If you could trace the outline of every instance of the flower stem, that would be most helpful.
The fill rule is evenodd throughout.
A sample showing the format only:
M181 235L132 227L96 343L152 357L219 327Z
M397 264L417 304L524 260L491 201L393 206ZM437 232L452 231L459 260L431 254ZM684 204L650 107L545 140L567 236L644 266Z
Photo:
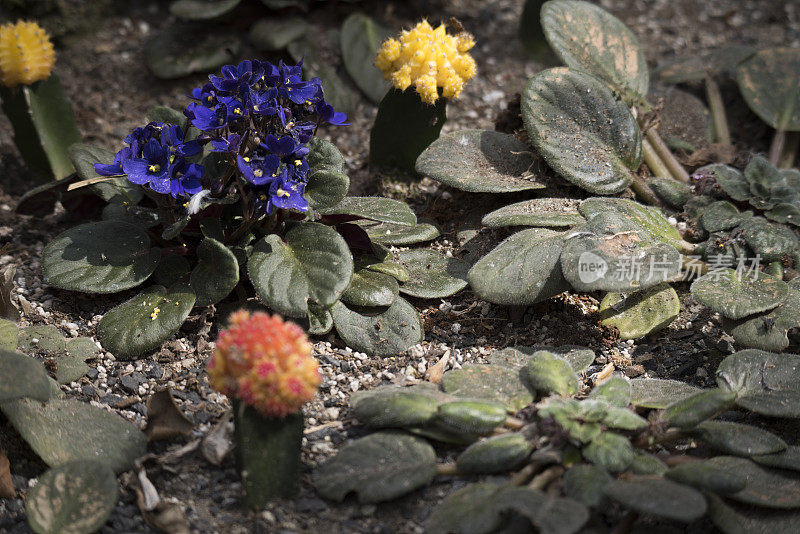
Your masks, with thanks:
M778 168L784 169L793 167L800 145L800 132L788 132L786 136L786 143L778 164Z
M528 485L528 488L542 490L551 482L561 476L565 470L563 466L557 465L549 468L534 477Z
M712 117L715 133L716 141L721 144L731 146L731 137L724 105L718 83L708 74L706 74L705 81L705 85L707 100Z
M650 169L653 175L657 177L666 177L675 179L675 178L658 155L652 145L647 138L642 139L643 157L645 162Z
M769 152L769 162L778 167L786 142L787 135L785 130L780 129L775 132Z
M689 175L682 165L672 153L667 145L661 138L656 129L651 128L647 131L646 135L656 152L663 161L673 177L682 182L687 184L691 181Z
M636 194L638 196L647 203L653 206L659 207L663 206L661 202L643 178L639 176L635 176L634 181L631 185L631 187Z
M437 463L436 474L440 476L454 476L458 474L457 466L455 462L448 462L444 463L438 464Z

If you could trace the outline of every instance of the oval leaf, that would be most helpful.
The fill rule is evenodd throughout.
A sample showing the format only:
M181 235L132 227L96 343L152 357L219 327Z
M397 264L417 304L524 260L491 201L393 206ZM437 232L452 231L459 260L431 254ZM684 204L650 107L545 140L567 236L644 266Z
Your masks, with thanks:
M362 314L349 308L338 301L331 309L336 330L348 346L356 350L379 357L396 356L404 352L412 346L422 341L424 334L421 319L415 308L399 296L389 308L374 315Z
M397 281L394 277L365 268L354 273L351 282L346 291L342 294L341 299L343 302L356 306L370 306L374 307L383 306L391 306L397 297L399 292L399 285Z
M50 384L48 375L43 365L37 360L26 355L0 349L0 404L24 397L30 398L45 402L50 398Z
M707 463L726 471L738 473L746 479L746 486L742 491L728 496L735 501L767 508L786 509L800 508L800 473L792 471L760 467L748 459L725 456L711 458Z
M601 302L600 307L601 325L618 327L620 334L620 339L624 340L640 338L667 327L678 316L680 309L680 300L675 290L670 285L663 283L632 294L608 293Z
M428 249L412 249L405 251L395 252L394 259L407 271L409 279L400 286L400 292L419 298L442 298L450 296L467 286L466 275L469 267L465 262L453 257L449 258L434 250Z
M468 364L459 369L450 370L444 373L441 384L444 391L453 396L497 401L503 403L509 411L515 412L533 401L533 396L521 378L521 371L498 365L486 365Z
M659 477L637 477L624 480L615 480L606 485L604 490L606 495L626 507L641 513L650 514L686 523L694 521L705 514L707 505L704 496L693 488Z
M406 203L388 198L378 197L346 197L335 206L319 210L322 215L348 215L360 218L409 226L415 226L417 217Z
M390 84L384 77L382 72L375 66L375 58L382 42L392 34L389 30L381 26L368 16L362 13L352 13L342 24L340 38L342 57L345 68L353 81L373 102L378 103L388 91Z
M605 431L590 442L582 451L583 456L589 461L613 473L624 471L634 461L634 451L629 439L622 435L607 431Z
M525 437L518 433L512 433L493 437L475 443L466 448L457 458L456 462L459 473L478 474L485 474L501 472L516 468L528 457L532 448L531 444Z
M725 421L706 421L696 426L692 431L692 435L703 441L711 447L724 453L739 456L748 456L770 454L779 452L787 448L787 444L777 436L765 430L749 425Z
M583 217L579 212L577 208L580 201L571 199L549 198L538 198L520 202L503 207L484 216L481 224L490 228L497 228L511 226L560 227L573 226L585 221Z
M553 392L565 397L577 393L579 388L578 379L570 364L563 358L555 354L545 351L538 351L532 354L527 367L527 375L534 388L539 391Z
M239 282L239 267L236 257L230 249L216 239L204 238L197 247L198 264L191 272L189 284L196 295L196 306L208 306L217 303L228 295Z
M757 277L742 274L733 269L724 269L710 272L694 281L691 286L691 293L695 300L730 319L738 319L774 308L783 302L788 294L788 285L781 280L763 273L758 273Z
M800 50L793 48L771 48L757 52L737 68L737 79L741 93L754 113L770 126L778 130L793 131L800 131Z

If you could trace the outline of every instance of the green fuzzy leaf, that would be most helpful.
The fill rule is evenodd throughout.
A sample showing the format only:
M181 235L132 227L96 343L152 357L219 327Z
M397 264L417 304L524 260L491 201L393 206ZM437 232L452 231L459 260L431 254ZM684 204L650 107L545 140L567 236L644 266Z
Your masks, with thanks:
M602 420L603 424L609 428L620 430L634 431L641 430L649 426L648 421L627 408L617 407L610 407L606 415Z
M83 224L61 233L45 247L42 258L42 266L45 282L58 288L91 293L114 293L139 285L150 276L155 269L160 256L160 248L150 246L150 240L145 230L137 226L122 221L102 221Z
M626 407L630 404L631 396L631 387L630 383L627 379L620 377L612 377L595 388L590 393L589 398L591 398L605 401L614 406L622 408Z
M395 167L411 173L415 173L415 165L422 152L437 139L446 120L446 111L447 99L441 98L431 105L422 102L418 94L411 87L404 92L392 87L379 103L377 115L370 134L369 163L373 166Z
M727 321L723 323L726 331L732 335L738 344L745 347L771 351L780 351L789 346L788 332L800 326L800 292L790 287L787 297L782 304L770 311L735 322Z
M439 405L436 420L438 426L443 429L463 434L469 434L477 436L490 434L495 429L503 424L506 419L506 411L502 403L471 400L453 400Z
M372 390L362 391L357 392L351 397L350 406L354 416L365 426L376 428L400 428L426 425L436 416L439 404L446 396L435 388L420 387L430 385L423 383L413 387L382 386Z
M800 471L800 446L793 445L789 445L786 450L776 453L765 455L755 455L750 458L759 464L766 466L795 471Z
M307 318L309 323L308 334L319 336L329 333L332 329L334 325L332 315L329 309L322 308L310 302L309 306L309 310Z
M434 250L428 249L411 249L405 251L401 251L394 254L394 259L405 269L409 276L408 281L404 282L400 288L400 292L419 298L443 298L453 295L467 286L466 276L469 266L463 261L453 257L449 258Z
M488 254L475 263L468 273L468 282L479 298L498 304L511 305L528 305L545 300L568 289L559 261L563 246L565 234L545 229L531 228L519 232L507 238Z
M183 256L169 255L161 258L153 275L153 280L156 284L168 287L184 279L191 272L189 261Z
M664 379L649 379L641 378L631 380L631 404L638 407L656 409L663 409L674 403L700 392L700 389L680 381Z
M384 245L406 246L436 239L441 234L441 230L435 222L429 221L418 220L417 224L413 226L400 225L389 223L382 223L371 221L358 221L357 224L365 230L371 241Z
M703 491L708 491L713 493L726 494L736 493L744 489L747 483L746 478L734 471L726 470L707 462L698 461L679 465L668 470L665 475L670 480L691 486Z
M239 4L241 0L175 0L170 4L169 9L170 13L177 17L189 20L206 20L215 19L233 10Z
M146 44L144 53L145 63L151 72L157 77L163 79L171 79L180 78L196 72L212 71L234 59L241 48L241 41L237 36L224 33L209 33L205 28L185 26L171 26L168 30L156 35Z
M708 206L702 217L702 223L704 228L709 232L716 232L725 230L729 230L737 226L743 221L744 217L734 205L727 201L717 201Z
M642 157L642 136L636 121L623 101L615 97L615 93L600 80L582 71L559 67L538 73L526 85L522 95L522 118L533 145L551 167L570 182L592 193L606 195L619 193L631 184Z
M325 309L336 303L350 283L353 273L353 261L348 245L340 235L330 227L317 223L301 223L291 229L285 236L285 241L273 234L265 237L256 243L248 264L248 274L259 296L267 305L280 313L293 317L303 317L307 315L309 302L313 302Z
M37 360L26 355L6 350L0 350L0 404L25 397L45 402L51 397L49 377L43 365Z
M64 94L57 75L51 74L47 79L28 85L24 84L13 90L3 87L0 91L2 99L2 107L14 130L14 141L28 167L41 176L58 180L67 177L75 171L66 151L69 146L81 141L81 134L76 124L72 105Z
M328 208L335 206L341 202L346 196L350 184L350 180L348 176L340 172L327 168L323 168L312 172L308 175L308 180L304 195L308 202L310 208L316 210Z
M774 534L780 532L795 532L800 531L800 515L794 510L774 510L744 506L735 506L714 494L707 495L709 510L709 518L718 529L726 534Z
M361 313L349 308L339 301L331 309L336 330L346 344L355 350L379 357L397 356L423 340L424 333L421 319L415 308L399 296L388 309L378 308L370 312Z
M19 330L17 326L14 322L4 319L0 319L0 350L13 350L17 348L19 336Z
M219 241L206 237L200 243L197 248L198 264L191 272L189 285L196 296L196 306L207 306L218 303L228 295L239 282L239 266L236 258L231 250Z
M532 445L525 437L518 433L511 433L503 435L494 436L472 444L468 447L457 457L456 462L459 473L474 474L488 474L506 471L517 468L530 454Z
M648 184L658 197L661 200L674 209L681 209L688 201L692 196L692 192L691 187L687 185L670 178L658 177L650 178Z
M660 81L665 84L676 84L697 81L703 81L707 75L717 75L733 70L742 62L754 54L756 50L753 46L736 44L721 47L705 53L688 55L674 60L660 66L655 73Z
M543 63L554 60L552 51L547 42L540 20L540 12L545 0L526 0L524 3L518 33L519 38L528 56L538 61Z
M129 223L146 229L154 227L160 222L157 210L140 206L121 203L113 202L108 204L103 208L102 215L102 220L115 220Z
M793 131L800 131L800 78L800 49L778 47L760 50L740 65L737 70L737 79L740 91L752 111L771 127L778 130Z
M700 518L705 514L707 507L706 501L703 494L692 488L660 477L633 477L625 480L620 479L612 481L605 486L605 494L625 507L644 514L653 515L685 523L690 523Z
M399 294L399 284L394 277L365 268L359 270L354 273L350 284L341 297L342 302L355 306L365 306L370 307L391 306Z
M715 415L728 409L733 406L736 396L735 392L724 389L715 388L692 395L668 406L664 413L663 418L667 424L684 429L692 428Z
M612 479L608 472L598 466L590 464L579 464L568 469L564 476L564 491L565 495L582 503L590 507L596 508L602 506L606 500L603 489Z
M336 146L329 142L318 137L312 137L307 146L310 151L306 159L309 165L309 174L324 170L332 171L338 173L344 173L345 165L345 161L343 156Z
M425 525L426 532L433 532L467 534L481 534L494 532L503 525L503 521L497 510L495 498L498 492L502 491L501 487L490 483L474 483L462 488L448 495L432 512Z
M747 244L754 252L760 256L762 262L769 263L776 261L783 261L786 255L796 251L800 246L797 236L789 227L772 223L761 217L751 217L740 224L739 229Z
M42 351L52 353L66 350L66 341L60 330L52 325L25 326L19 330L18 345L19 350L23 352Z
M634 459L628 468L629 471L638 475L653 475L662 476L667 472L668 468L665 463L660 460L657 456L637 450L634 453Z
M620 334L620 339L624 340L640 338L667 327L678 316L680 309L680 300L675 290L670 285L663 283L629 295L618 293L608 293L601 302L600 307L601 325L618 327Z
M548 198L538 198L512 204L494 211L484 216L482 220L482 225L492 228L498 228L512 226L555 227L565 227L574 226L585 221L577 208L580 201L570 199Z
M730 319L738 319L774 308L783 302L788 294L788 287L786 283L778 279L762 273L755 277L742 274L741 276L732 268L710 272L694 281L691 286L691 293L695 300Z
M444 135L432 143L417 159L416 169L418 173L455 188L470 192L504 193L545 188L543 184L537 183L529 173L534 161L528 146L511 135L488 130L461 130Z
M595 352L585 347L574 345L564 345L559 347L547 346L534 346L530 347L522 346L508 348L493 352L489 359L490 363L507 367L527 372L527 366L532 354L539 351L545 351L560 356L569 362L574 372L579 373L583 372L588 366L592 364L595 358Z
M342 22L340 38L342 57L345 68L353 81L373 102L379 103L389 89L391 85L384 77L382 72L375 65L375 58L383 41L392 35L391 31L375 22L372 18L362 13L353 13Z
M570 364L562 357L546 351L537 351L531 355L527 368L527 375L534 388L539 391L556 393L564 397L577 393L579 386L577 377Z
M582 453L587 460L611 472L619 472L623 471L630 465L634 458L634 451L629 439L626 437L609 431L605 431L591 441L588 445L583 448Z
M523 382L521 371L498 365L486 365L468 364L459 369L454 369L443 373L441 385L444 391L449 394L458 397L489 400L503 403L509 411L516 412L533 401L533 396L528 386Z
M678 249L683 241L682 236L663 215L659 209L651 206L647 206L631 200L618 198L603 198L593 197L582 201L577 209L588 221L598 223L599 228L609 219L604 219L601 215L609 213L618 214L624 217L625 223L640 228L649 236L657 241L669 244Z
M403 202L383 197L345 197L341 202L334 206L319 210L322 215L351 215L360 218L409 226L414 226L416 222L416 216L407 204Z
M183 284L179 284L168 289L161 286L153 286L136 296L105 313L98 326L97 335L104 348L114 354L116 358L122 360L131 359L147 351L157 348L179 330L193 308L196 298L192 290Z
M103 461L83 460L69 463L52 468L39 478L37 485L30 491L26 500L26 511L31 528L38 534L51 534L73 532L93 532L98 530L104 525L115 506L118 499L117 479L113 471Z
M711 164L696 170L695 175L711 177L722 187L723 191L734 200L741 202L748 201L751 197L750 186L743 173L737 169L728 165L718 164Z
M265 18L260 19L251 26L248 38L250 42L259 50L277 51L285 48L292 42L300 39L306 35L309 29L310 25L304 18L298 17L292 17L283 19Z
M3 403L0 408L17 431L39 457L51 467L78 460L90 460L103 462L119 473L133 467L134 460L145 454L147 437L134 425L116 414L77 400L51 399L44 404L25 399Z
M547 2L542 8L541 19L546 38L557 55L569 67L587 72L601 79L620 92L629 103L637 103L643 100L648 93L649 81L649 72L644 54L635 35L624 23L600 7L584 1L562 0Z
M725 421L706 421L696 426L692 431L692 435L703 441L711 447L724 453L739 456L748 456L770 454L779 452L787 448L787 444L777 436L763 429L749 425Z
M435 451L425 440L398 432L378 432L357 440L341 448L338 453L314 472L314 485L323 497L341 502L349 492L356 492L360 503L369 503L387 501L409 493L429 483L436 475L436 458Z
M800 473L791 471L761 467L747 459L725 456L721 456L709 459L707 463L728 472L736 473L746 478L746 487L741 491L727 497L739 502L766 508L783 509L793 509L800 508Z

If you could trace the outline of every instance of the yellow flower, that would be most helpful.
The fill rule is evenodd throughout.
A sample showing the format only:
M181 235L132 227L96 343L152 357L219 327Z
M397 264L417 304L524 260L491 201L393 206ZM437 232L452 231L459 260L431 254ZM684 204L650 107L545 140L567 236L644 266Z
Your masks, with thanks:
M21 83L29 85L37 81L47 79L55 62L55 55L52 43L46 31L34 22L19 21L15 24L10 23L0 26L0 81L5 86L14 87Z
M413 84L424 103L433 104L438 98L438 88L442 88L442 96L448 99L455 99L460 95L465 81L473 77L477 70L475 60L467 53L475 44L473 37L464 31L454 36L446 33L445 25L434 28L424 20L411 29L403 31L397 39L391 38L383 43L375 60L376 65L397 89L404 90Z

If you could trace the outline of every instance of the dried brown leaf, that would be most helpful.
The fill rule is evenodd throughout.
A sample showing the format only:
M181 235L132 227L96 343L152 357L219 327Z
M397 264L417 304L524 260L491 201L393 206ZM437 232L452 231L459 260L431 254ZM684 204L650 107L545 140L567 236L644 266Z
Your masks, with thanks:
M195 426L183 413L178 407L169 387L150 395L147 401L147 424L144 431L150 441L169 440L177 437L189 435Z

